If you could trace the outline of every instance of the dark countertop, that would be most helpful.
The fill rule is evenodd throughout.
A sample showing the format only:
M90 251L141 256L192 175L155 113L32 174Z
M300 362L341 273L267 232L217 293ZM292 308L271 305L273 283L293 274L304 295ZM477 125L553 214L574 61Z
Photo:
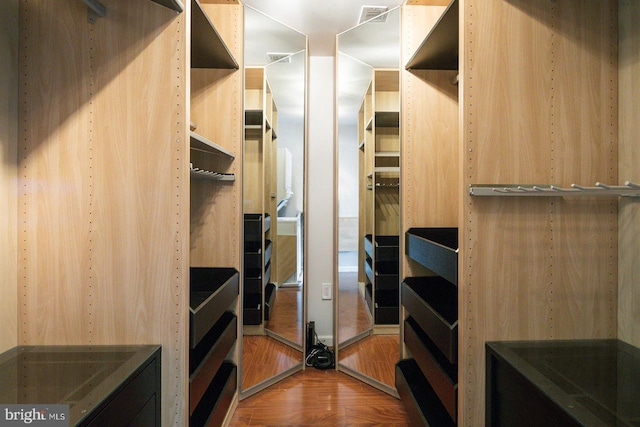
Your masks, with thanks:
M101 346L18 346L0 354L0 404L69 404L70 425L78 424L103 402L120 385L143 367L146 361L157 352L159 357L160 345L131 345Z
M618 340L568 340L557 341L488 342L486 346L489 353L508 363L558 406L579 422L586 426L640 426L640 349Z

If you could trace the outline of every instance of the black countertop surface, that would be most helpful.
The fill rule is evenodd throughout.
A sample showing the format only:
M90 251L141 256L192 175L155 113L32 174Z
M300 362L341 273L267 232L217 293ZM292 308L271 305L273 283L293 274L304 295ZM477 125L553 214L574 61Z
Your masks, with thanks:
M568 340L557 341L487 342L487 349L490 353L508 363L544 394L576 420L586 426L640 426L640 349L618 340Z
M112 392L133 374L140 370L148 359L161 349L158 345L120 345L116 346L18 346L0 354L0 404L69 404L70 425L78 424L106 399Z

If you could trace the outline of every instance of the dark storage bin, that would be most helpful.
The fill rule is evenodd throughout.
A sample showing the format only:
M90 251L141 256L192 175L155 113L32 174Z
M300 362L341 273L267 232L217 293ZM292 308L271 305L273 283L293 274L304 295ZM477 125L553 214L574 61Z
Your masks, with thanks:
M375 280L374 282L376 291L383 290L392 290L397 293L400 285L399 280L399 266L398 262L392 261L381 261L375 263Z
M372 284L368 282L365 286L365 300L369 309L369 313L373 314L373 295Z
M244 297L243 306L243 323L246 325L260 325L262 322L262 293L245 293Z
M266 285L270 281L271 269L271 264L269 263L266 267L264 272L264 276L261 275L262 272L262 268L254 269L245 269L244 286L244 290L245 294L252 293L262 293Z
M264 257L262 251L262 242L245 242L244 257L245 269L260 269L269 262L272 252L272 242L269 240L265 240L265 246Z
M232 403L237 387L237 368L232 362L224 362L201 399L199 404L192 413L190 417L190 427L213 426L218 426L222 425L226 417L228 410Z
M275 303L276 295L276 286L272 283L268 283L265 290L265 321L269 320Z
M237 317L232 313L226 312L196 348L190 351L190 415L197 406L212 380L235 343L237 338Z
M369 281L369 282L373 283L375 281L375 277L373 273L373 265L372 267L373 262L372 258L371 258L367 256L364 261L364 265L365 273Z
M261 242L264 235L271 227L271 219L269 214L264 216L264 232L263 229L263 218L262 214L244 214L244 242Z
M371 234L365 236L364 244L365 250L369 256L376 259L376 262L381 261L394 261L398 262L399 258L399 236L379 235L375 237L375 242L374 242Z
M405 252L409 257L438 275L443 277L453 284L457 286L458 262L458 228L411 228L406 233Z
M457 307L458 302L457 287L437 275L432 277L406 277L402 284L402 304L416 321L419 326L429 337L448 360L452 363L457 363L458 314Z
M397 325L399 322L399 295L397 290L393 291L381 290L379 292L377 289L374 296L375 302L374 322L377 324L393 324Z
M430 350L430 343L428 338L411 317L404 322L404 342L417 364L453 421L457 421L457 366L447 363L441 364L437 357Z
M396 365L395 385L412 426L424 426L453 427L456 425L442 405L439 399L422 373L415 360L412 359L400 360Z
M239 275L236 269L230 268L191 267L190 272L190 347L194 348L236 299L239 294Z

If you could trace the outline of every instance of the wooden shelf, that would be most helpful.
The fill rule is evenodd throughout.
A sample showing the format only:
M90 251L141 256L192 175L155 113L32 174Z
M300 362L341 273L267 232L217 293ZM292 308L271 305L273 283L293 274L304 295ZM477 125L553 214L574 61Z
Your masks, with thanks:
M398 112L379 111L368 121L366 126L366 130L372 130L375 120L375 127L399 127L400 113Z
M201 6L198 0L192 0L191 33L191 68L210 68L233 69L238 70L239 66Z
M417 50L407 63L405 68L408 70L419 69L446 70L457 70L459 66L458 64L459 22L458 4L457 0L452 0L438 21Z
M181 1L179 0L150 0L162 6L166 7L175 11L178 13L180 13L184 11L184 7Z
M190 145L192 149L194 149L218 155L224 155L235 159L235 154L226 149L201 135L200 135L193 131L190 131Z

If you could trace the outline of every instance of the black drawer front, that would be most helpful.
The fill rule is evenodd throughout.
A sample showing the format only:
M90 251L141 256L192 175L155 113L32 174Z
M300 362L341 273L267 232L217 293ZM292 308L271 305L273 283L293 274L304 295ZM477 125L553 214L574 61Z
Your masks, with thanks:
M239 294L239 273L233 269L212 269L191 268L190 299L190 347L195 348L198 344L236 299Z
M402 360L396 364L396 376L395 381L396 387L409 418L411 426L455 427L455 424L442 405L439 399L429 384L416 363L412 358L406 360Z
M135 375L122 385L95 411L97 416L80 424L81 426L100 427L122 427L129 426L140 413L142 418L155 420L155 424L148 424L152 426L161 426L160 414L161 409L160 400L160 373L161 369L160 352L159 350L150 361ZM149 416L152 411L154 416Z
M420 327L438 347L451 363L457 363L457 342L458 338L457 305L457 288L442 278L435 276L433 277L405 278L402 284L402 303Z
M226 313L216 325L212 329L211 335L204 338L201 344L202 349L192 350L190 354L190 415L198 404L218 370L235 343L237 336L237 317L231 313Z
M420 331L415 329L417 325L409 319L405 323L404 341L419 367L449 415L455 422L457 418L457 381L449 376L456 372L446 372L444 368L430 351L427 345L422 339Z
M229 362L225 362L221 367L201 399L199 404L190 417L190 427L213 426L221 426L232 403L237 389L237 370L235 365Z
M457 252L458 244L458 228L412 228L407 231L405 235L405 252L409 257L427 268L436 274L444 278L453 284L457 286L458 260Z

